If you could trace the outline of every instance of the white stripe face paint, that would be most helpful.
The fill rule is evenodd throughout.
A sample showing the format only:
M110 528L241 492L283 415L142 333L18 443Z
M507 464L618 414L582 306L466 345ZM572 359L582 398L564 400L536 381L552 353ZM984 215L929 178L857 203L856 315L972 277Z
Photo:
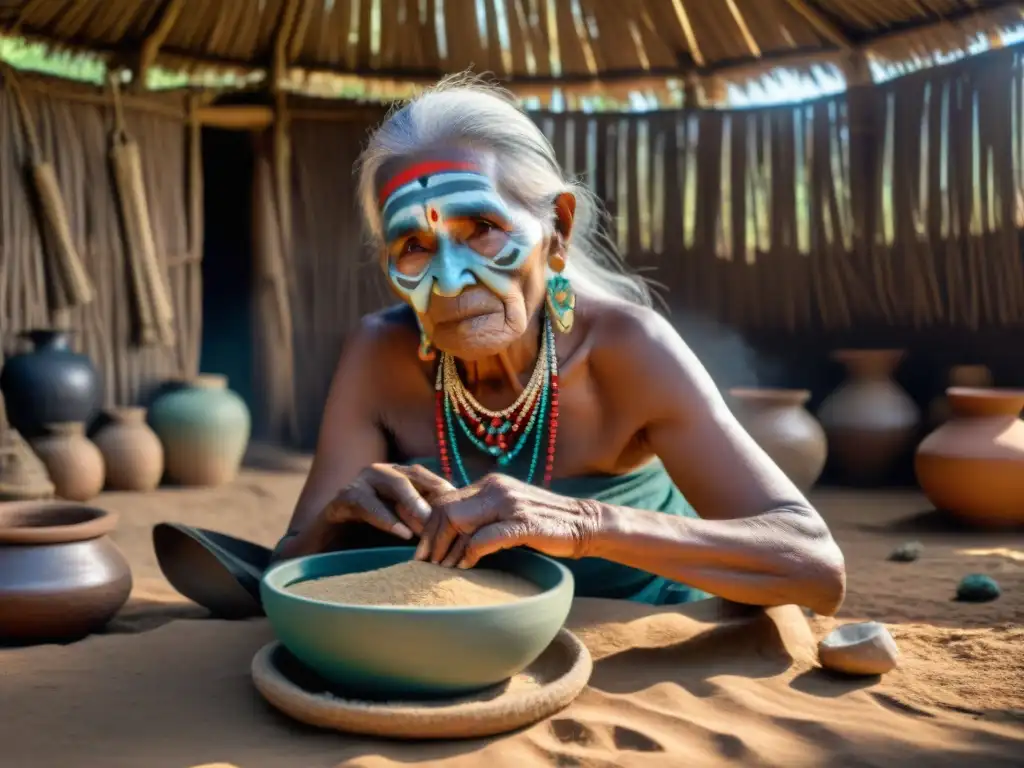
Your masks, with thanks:
M436 249L429 262L418 275L407 275L398 270L393 257L389 259L388 276L395 289L421 314L426 314L432 294L449 297L456 296L469 286L482 284L500 297L506 297L514 284L514 276L543 238L542 224L524 210L505 202L486 174L461 171L447 171L420 177L395 189L382 204L382 217L386 240L390 242L415 232L431 232L436 240ZM456 219L494 216L511 226L506 232L507 241L498 253L485 257L463 241L453 237L448 224Z

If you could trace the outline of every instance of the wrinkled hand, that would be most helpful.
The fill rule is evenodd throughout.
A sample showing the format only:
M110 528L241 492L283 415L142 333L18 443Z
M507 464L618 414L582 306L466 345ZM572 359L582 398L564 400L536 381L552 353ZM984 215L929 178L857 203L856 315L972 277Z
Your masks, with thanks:
M421 540L416 552L416 559L465 568L473 567L482 557L504 549L525 546L554 557L577 558L585 556L599 527L600 511L597 504L558 495L507 476L492 474L469 486L441 496L433 502L433 510L421 535Z
M421 534L432 512L431 502L455 491L454 486L425 468L417 465L410 466L378 463L365 468L353 482L339 492L338 496L321 512L324 522L331 525L353 522L362 522L406 540Z

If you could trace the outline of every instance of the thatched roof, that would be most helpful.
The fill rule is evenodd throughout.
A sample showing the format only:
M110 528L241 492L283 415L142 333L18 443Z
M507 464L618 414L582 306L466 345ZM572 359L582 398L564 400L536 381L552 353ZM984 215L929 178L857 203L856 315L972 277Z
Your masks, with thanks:
M867 51L876 57L896 59L966 48L974 37L1022 23L1021 3L995 0L159 0L9 0L0 5L0 33L44 41L54 47L93 51L127 65L158 63L171 69L266 71L271 82L301 82L314 72L395 82L425 82L465 68L488 71L517 88L579 87L692 76L780 65L803 66L820 61L841 63L853 53Z

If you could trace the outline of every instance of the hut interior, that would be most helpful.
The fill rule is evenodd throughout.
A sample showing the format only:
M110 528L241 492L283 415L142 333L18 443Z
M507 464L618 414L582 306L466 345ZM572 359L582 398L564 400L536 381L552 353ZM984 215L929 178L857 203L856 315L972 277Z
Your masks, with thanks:
M252 406L260 436L311 446L339 345L360 316L389 301L373 257L362 245L350 171L368 131L388 104L453 71L490 72L524 101L571 174L587 179L609 209L608 231L629 263L660 285L665 305L721 384L809 385L820 397L839 377L826 352L838 346L904 346L918 361L903 382L922 403L942 388L945 368L954 363L988 363L1001 383L1024 383L1024 365L1010 340L1024 319L1024 270L1019 242L1024 216L1024 57L1013 47L1024 21L1021 4L986 0L636 0L626 3L601 0L263 0L257 4L224 0L30 0L0 5L0 35L41 44L56 55L89 57L99 63L98 83L68 83L5 68L1 101L0 321L7 349L21 329L55 324L71 327L104 374L107 402L136 402L167 377L223 371ZM71 240L95 291L88 303L51 278L60 270L29 203L24 168L48 162L55 166ZM119 214L120 196L107 164L111 142L122 134L138 144L157 264L138 269ZM161 337L159 307L139 308L134 279L167 283L174 339ZM743 94L803 95L810 82L815 98L747 109ZM157 326L146 341L143 315Z

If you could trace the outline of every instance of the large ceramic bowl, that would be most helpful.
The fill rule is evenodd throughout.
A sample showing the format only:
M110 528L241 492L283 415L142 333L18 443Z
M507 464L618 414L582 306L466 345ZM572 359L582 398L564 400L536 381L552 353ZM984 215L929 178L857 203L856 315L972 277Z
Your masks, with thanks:
M532 581L544 590L540 594L505 604L473 607L414 607L343 605L302 597L286 590L289 585L305 580L383 568L412 559L413 547L397 547L322 554L285 562L266 572L261 585L262 604L279 640L301 662L347 693L373 699L417 699L465 694L500 683L523 670L541 654L562 627L570 609L575 585L570 570L553 560L525 550L507 550L485 559L478 566L508 571Z

